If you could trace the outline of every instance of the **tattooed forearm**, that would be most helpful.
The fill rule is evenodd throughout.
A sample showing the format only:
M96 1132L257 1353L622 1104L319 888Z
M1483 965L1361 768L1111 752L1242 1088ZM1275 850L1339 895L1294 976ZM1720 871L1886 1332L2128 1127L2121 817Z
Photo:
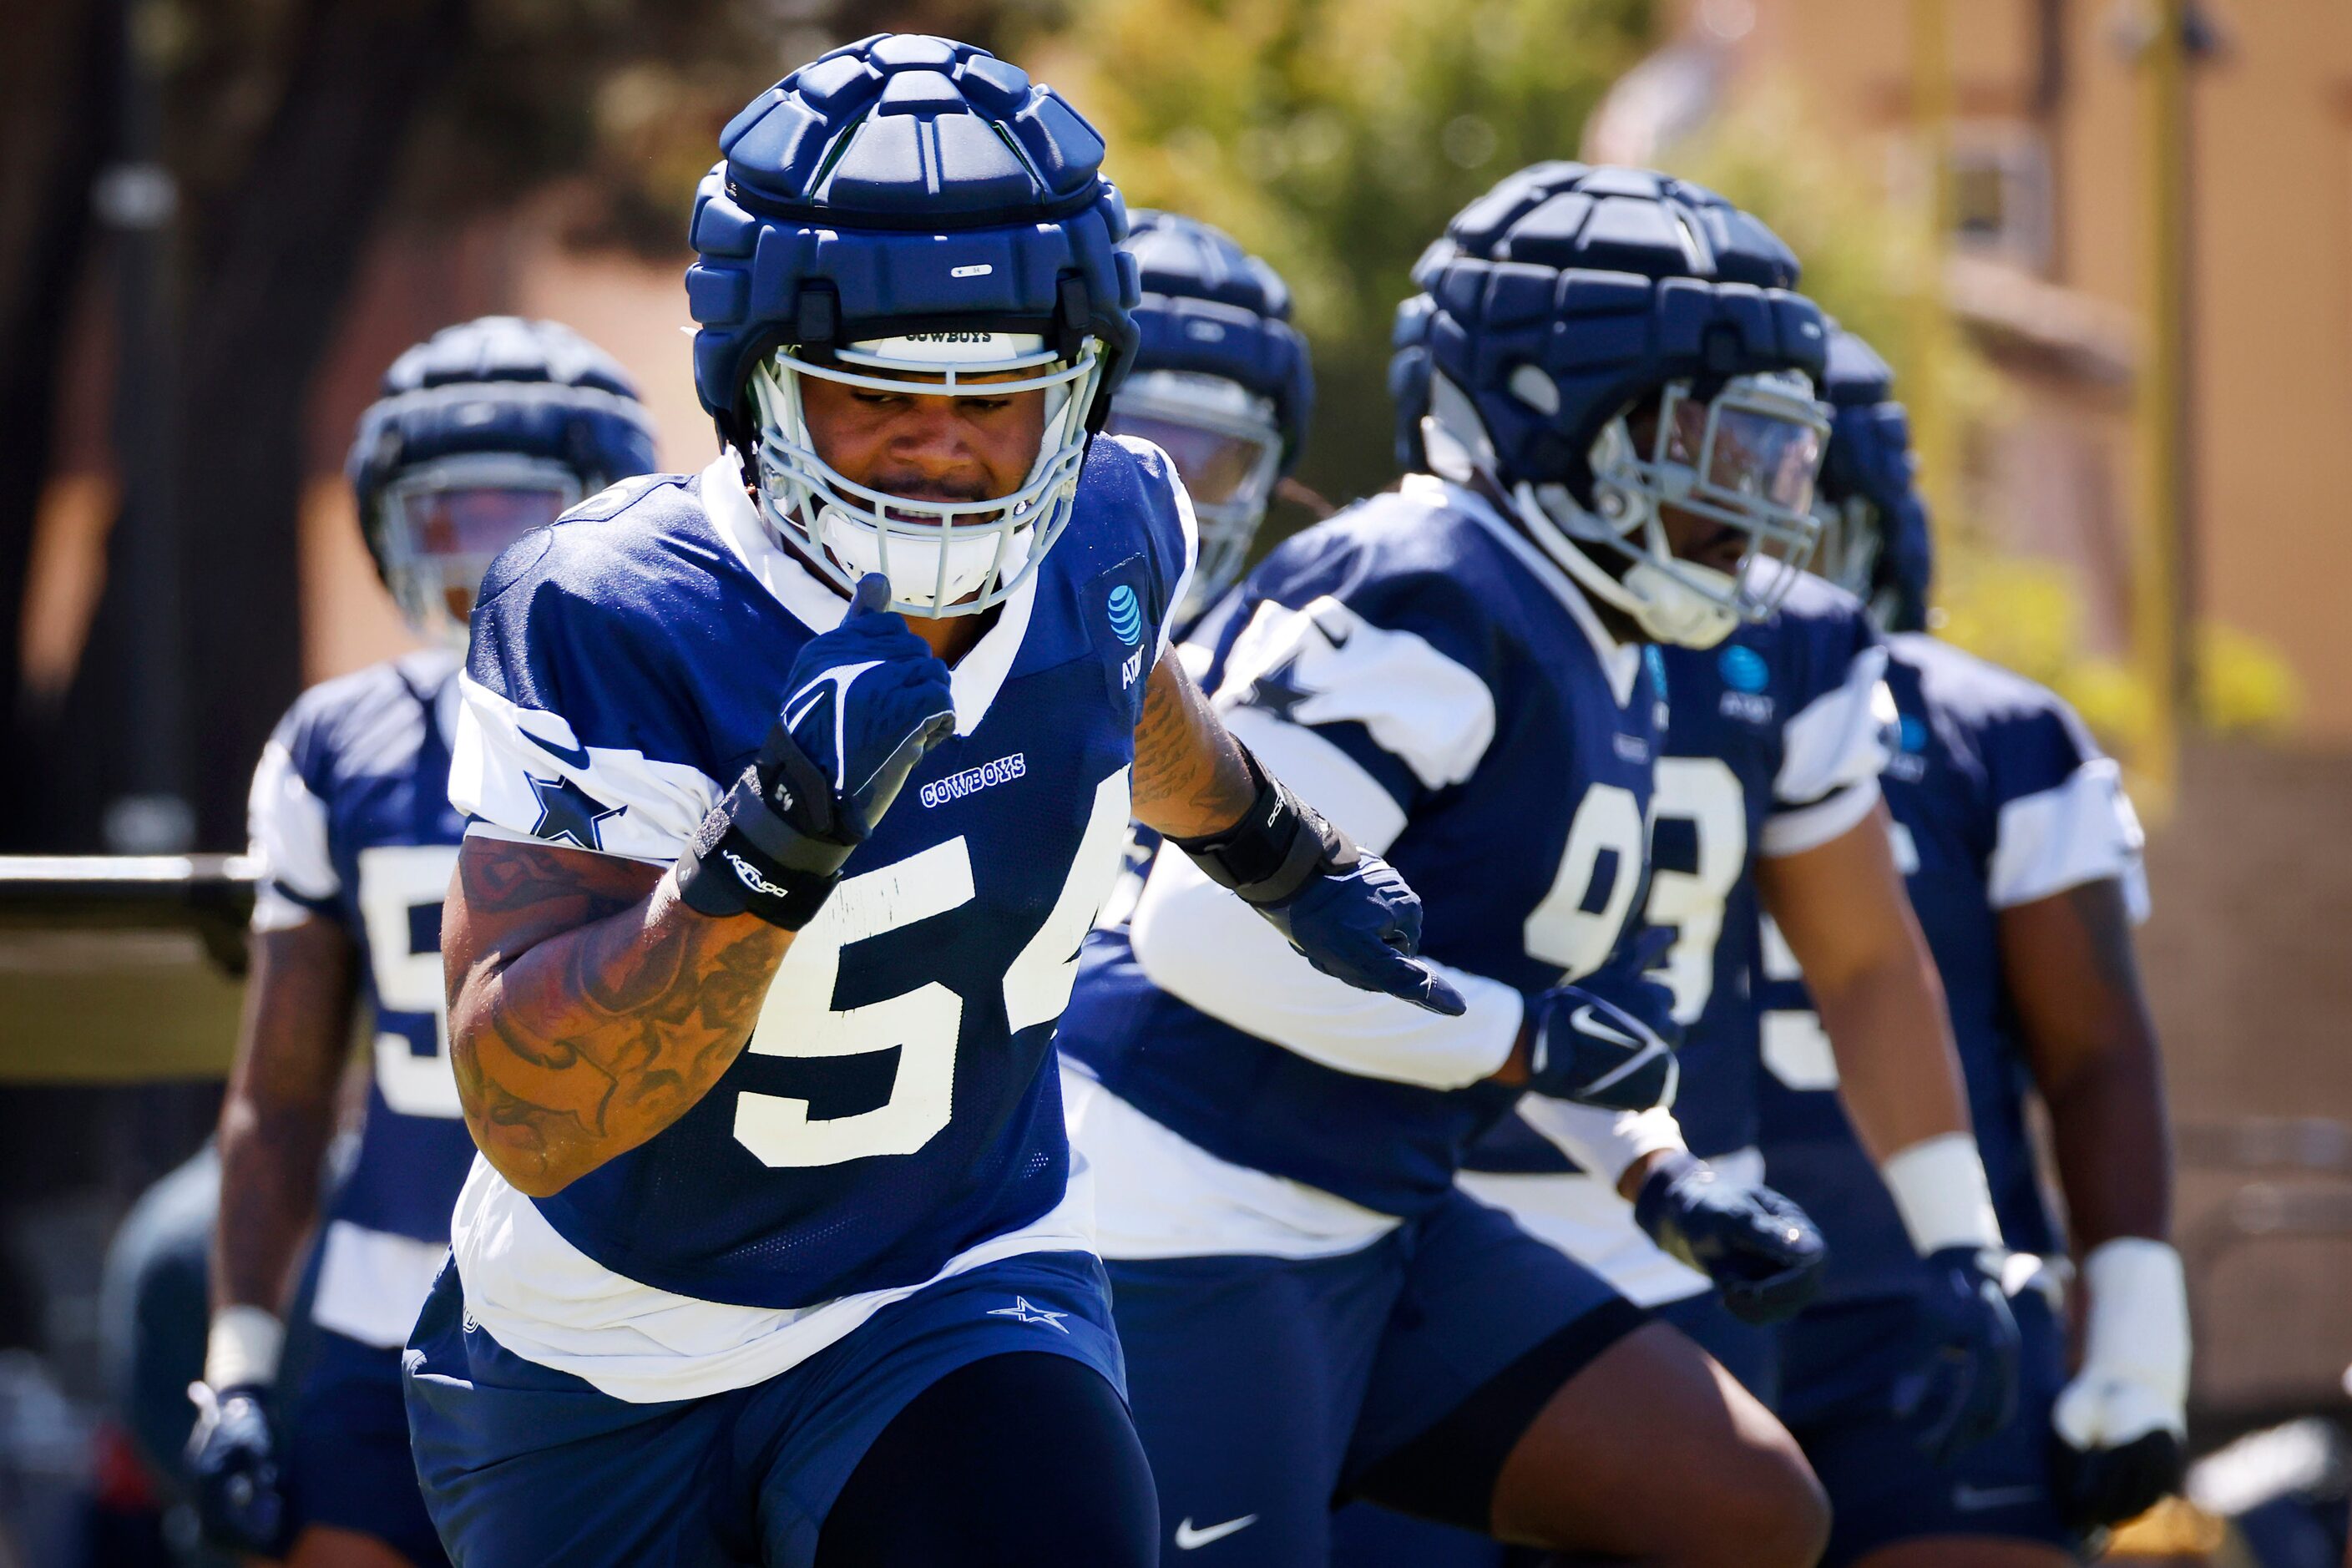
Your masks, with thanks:
M444 950L449 985L452 1058L468 1124L486 1156L522 1192L545 1196L667 1128L706 1094L744 1047L792 934L748 916L712 920L684 907L659 868L596 855L478 837L467 840L445 921Z
M1171 837L1192 837L1216 834L1233 826L1248 808L1255 793L1238 745L1175 658L1160 658L1149 680L1142 717L1135 733L1136 759L1132 773L1132 807L1136 819Z

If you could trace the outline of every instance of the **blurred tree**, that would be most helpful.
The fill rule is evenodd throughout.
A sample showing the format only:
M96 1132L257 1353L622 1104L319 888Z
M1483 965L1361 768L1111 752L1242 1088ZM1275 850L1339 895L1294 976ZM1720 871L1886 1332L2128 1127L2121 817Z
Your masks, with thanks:
M1024 66L1066 92L1108 140L1108 168L1132 205L1169 206L1221 226L1281 271L1297 295L1297 320L1313 345L1319 395L1301 478L1335 499L1377 490L1392 478L1392 412L1384 384L1393 307L1410 291L1410 265L1454 212L1507 172L1541 158L1572 156L1584 118L1614 76L1639 58L1652 32L1649 0L1015 0L1003 26Z
M1878 350L1897 374L1898 389L1917 389L1928 382L1961 425L1996 416L2000 394L1992 374L1942 304L1940 241L1924 208L1888 200L1885 186L1816 129L1797 96L1769 81L1740 90L1698 132L1664 156L1669 170L1707 185L1762 217L1801 258L1803 291ZM1945 329L1924 336L1920 330L1922 303L1941 308ZM1937 519L1948 532L1966 526L1963 517Z

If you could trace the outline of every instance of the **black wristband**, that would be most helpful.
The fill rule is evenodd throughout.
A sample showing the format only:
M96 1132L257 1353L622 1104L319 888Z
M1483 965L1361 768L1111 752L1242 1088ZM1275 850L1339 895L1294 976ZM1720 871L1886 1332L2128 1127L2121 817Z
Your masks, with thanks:
M1269 775L1246 747L1240 747L1244 763L1258 789L1250 807L1236 825L1220 834L1189 838L1172 837L1168 840L1192 858L1212 879L1254 905L1277 906L1293 898L1316 876L1328 869L1344 869L1355 863L1358 851L1346 835L1293 795L1286 786Z
M750 913L782 929L798 931L813 918L840 880L840 868L855 847L810 837L789 825L770 805L756 764L746 772L704 821L692 847L677 864L677 878L682 900L698 912L716 917Z

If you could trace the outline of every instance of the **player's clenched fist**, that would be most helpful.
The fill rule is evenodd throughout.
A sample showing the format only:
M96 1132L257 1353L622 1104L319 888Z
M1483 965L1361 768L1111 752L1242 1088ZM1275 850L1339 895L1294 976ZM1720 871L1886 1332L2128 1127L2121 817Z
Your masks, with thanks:
M1728 1309L1744 1321L1764 1325L1791 1317L1818 1295L1828 1254L1820 1231L1800 1205L1767 1185L1727 1173L1685 1152L1664 1157L1644 1178L1633 1203L1636 1221L1663 1251L1710 1278Z
M1554 1098L1615 1110L1642 1110L1672 1104L1678 1086L1678 1066L1675 1053L1682 1034L1671 1013L1671 990L1644 973L1655 947L1645 942L1626 943L1606 964L1579 981L1544 993L1528 1006L1530 1041L1526 1088Z
M1927 1347L1923 1360L1895 1384L1893 1411L1935 1463L1947 1464L2011 1421L2017 1404L2021 1341L2002 1277L2006 1253L1957 1244L1928 1254L1923 1258L1931 1284L1920 1298L1921 1336Z
M861 579L842 625L805 644L792 667L781 715L758 755L709 817L678 870L680 892L688 905L709 915L751 913L790 931L806 924L830 893L850 852L868 837L922 756L953 728L950 670L887 605L891 595L887 581L877 574Z
M200 1382L189 1387L200 1413L187 1448L187 1462L194 1478L200 1523L205 1540L220 1548L275 1556L285 1548L286 1519L278 1461L262 1386L246 1385L215 1392Z

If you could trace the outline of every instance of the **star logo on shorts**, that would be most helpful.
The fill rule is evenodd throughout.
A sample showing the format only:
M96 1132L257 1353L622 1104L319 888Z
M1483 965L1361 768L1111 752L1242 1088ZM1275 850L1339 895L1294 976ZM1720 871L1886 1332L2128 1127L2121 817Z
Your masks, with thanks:
M1067 1313L1036 1308L1023 1297L1017 1297L1013 1306L991 1310L987 1315L1006 1317L1024 1323L1045 1324L1066 1335L1068 1331L1060 1321Z

